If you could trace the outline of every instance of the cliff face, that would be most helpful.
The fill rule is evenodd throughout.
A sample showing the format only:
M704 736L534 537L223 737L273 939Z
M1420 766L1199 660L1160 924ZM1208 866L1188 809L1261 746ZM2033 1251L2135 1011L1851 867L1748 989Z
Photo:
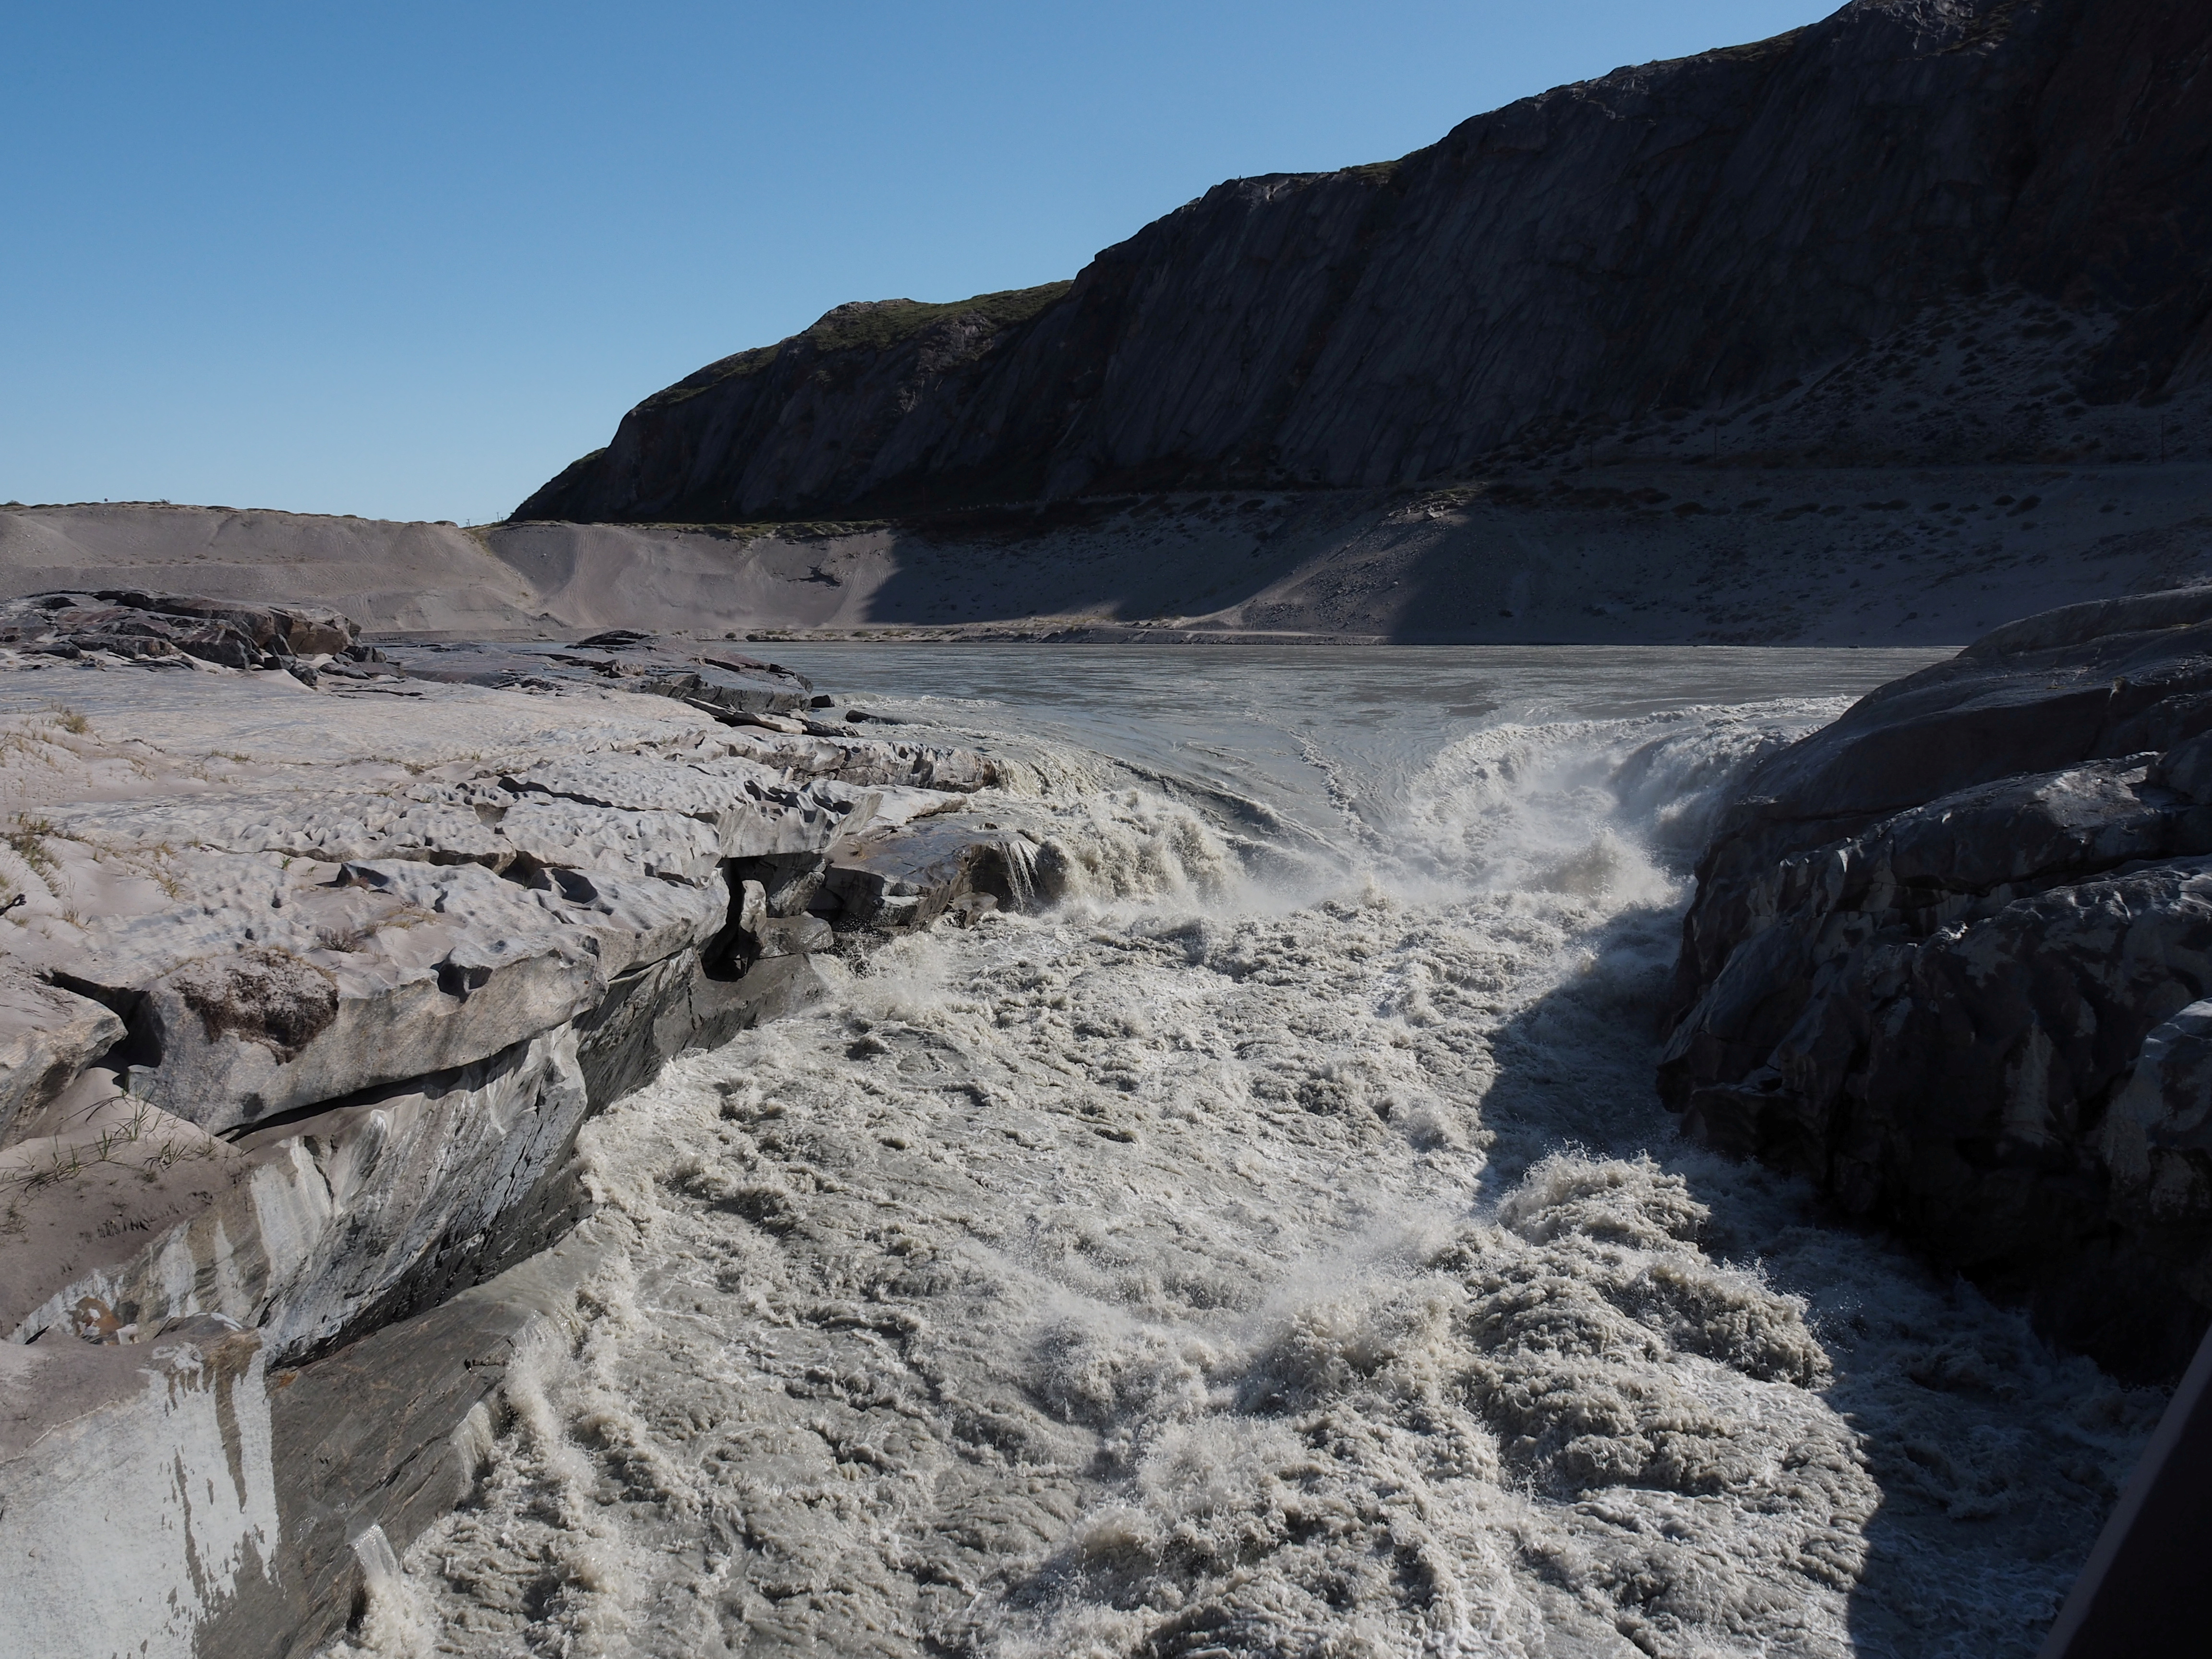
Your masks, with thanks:
M708 367L631 410L609 447L574 465L517 509L518 519L731 521L858 508L878 512L1133 489L1395 484L1456 474L1507 445L1555 441L1662 408L1726 404L1783 386L1968 294L2013 285L2099 319L2107 337L2075 385L2091 404L2157 394L2202 378L2212 355L2212 14L2179 0L1856 0L1821 23L1763 43L1619 71L1483 114L1395 164L1227 182L1099 255L1073 283L933 307L902 301L839 307L799 337Z

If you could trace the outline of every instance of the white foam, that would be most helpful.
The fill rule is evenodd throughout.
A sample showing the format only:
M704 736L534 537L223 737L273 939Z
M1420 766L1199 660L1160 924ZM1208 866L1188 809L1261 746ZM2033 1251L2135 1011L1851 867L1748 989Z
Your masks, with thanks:
M1733 775L1833 705L1794 703L1587 720L1504 722L1439 746L1396 786L1395 830L1311 857L1329 808L1305 814L1306 854L1273 860L1191 803L1130 785L1111 763L1073 756L1028 775L1069 896L1053 914L899 939L840 978L834 1006L685 1060L586 1129L581 1152L606 1224L632 1231L629 1257L588 1290L594 1316L580 1351L519 1367L484 1498L418 1541L404 1576L447 1650L967 1652L1004 1655L2029 1652L2156 1403L2042 1352L2018 1321L1869 1239L1826 1230L1802 1188L1681 1146L1650 1096L1655 991L1669 963L1686 852Z

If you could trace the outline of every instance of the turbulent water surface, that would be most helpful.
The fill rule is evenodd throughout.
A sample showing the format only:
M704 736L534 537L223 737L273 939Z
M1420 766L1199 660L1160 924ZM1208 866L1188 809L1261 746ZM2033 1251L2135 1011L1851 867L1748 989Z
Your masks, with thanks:
M1997 1654L2033 1651L2159 1403L2039 1347L2021 1322L1875 1239L1827 1226L1802 1187L1684 1146L1652 1095L1655 1020L1693 855L1712 807L1746 765L1926 653L813 647L788 658L821 684L925 735L988 748L1012 782L976 803L1051 848L1069 891L1049 912L936 930L836 961L830 1006L683 1061L587 1128L584 1149L614 1261L587 1288L580 1344L532 1357L475 1499L422 1538L374 1598L358 1643L383 1650L494 1654L1179 1655Z

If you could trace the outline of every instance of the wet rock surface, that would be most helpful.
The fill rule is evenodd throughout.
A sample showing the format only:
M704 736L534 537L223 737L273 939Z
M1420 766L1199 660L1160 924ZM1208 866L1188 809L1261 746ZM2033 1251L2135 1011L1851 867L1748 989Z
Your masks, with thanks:
M364 651L346 618L313 607L251 607L121 592L19 602L0 623L0 1376L12 1414L0 1488L29 1491L67 1476L74 1493L0 1509L0 1626L40 1630L72 1574L136 1584L102 1614L119 1650L300 1652L345 1620L360 1589L469 1485L466 1449L507 1412L500 1375L550 1305L523 1283L595 1206L574 1155L583 1124L679 1054L803 1007L821 991L816 954L848 950L965 894L959 860L909 859L907 907L809 915L841 860L896 844L902 825L965 800L938 781L993 775L974 752L748 725L808 703L799 676L720 652L686 656L633 635L538 649ZM49 1526L136 1505L144 1518L97 1567L40 1544ZM225 1466L236 1502L196 1499L167 1469ZM781 915L744 914L742 870L775 873Z
M1703 859L1676 973L1674 1030L1660 1066L1662 1091L1695 1136L1812 1176L1849 1213L1893 1227L1996 1292L2027 1300L2047 1333L2126 1374L2171 1377L2186 1360L2212 1311L2212 1157L2205 1140L2204 1000L2212 982L2212 588L2059 610L1998 629L1948 661L1886 687L1754 771Z

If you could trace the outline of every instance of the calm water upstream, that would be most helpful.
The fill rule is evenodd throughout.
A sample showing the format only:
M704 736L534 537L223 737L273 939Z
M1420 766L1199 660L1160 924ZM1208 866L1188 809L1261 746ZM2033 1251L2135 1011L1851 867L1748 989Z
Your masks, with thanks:
M684 1060L586 1129L584 1150L613 1252L576 1350L537 1354L509 1379L516 1407L475 1500L422 1539L374 1601L361 1642L384 1651L692 1655L1990 1655L2032 1652L2160 1403L2041 1349L2020 1321L1873 1238L1830 1227L1800 1187L1681 1144L1651 1091L1657 1011L1693 859L1716 804L1755 759L1934 654L1926 652L789 646L775 653L845 701L1001 758L1008 786L976 800L1053 852L1071 884L1054 910L911 937L829 969L836 994L817 1012Z

